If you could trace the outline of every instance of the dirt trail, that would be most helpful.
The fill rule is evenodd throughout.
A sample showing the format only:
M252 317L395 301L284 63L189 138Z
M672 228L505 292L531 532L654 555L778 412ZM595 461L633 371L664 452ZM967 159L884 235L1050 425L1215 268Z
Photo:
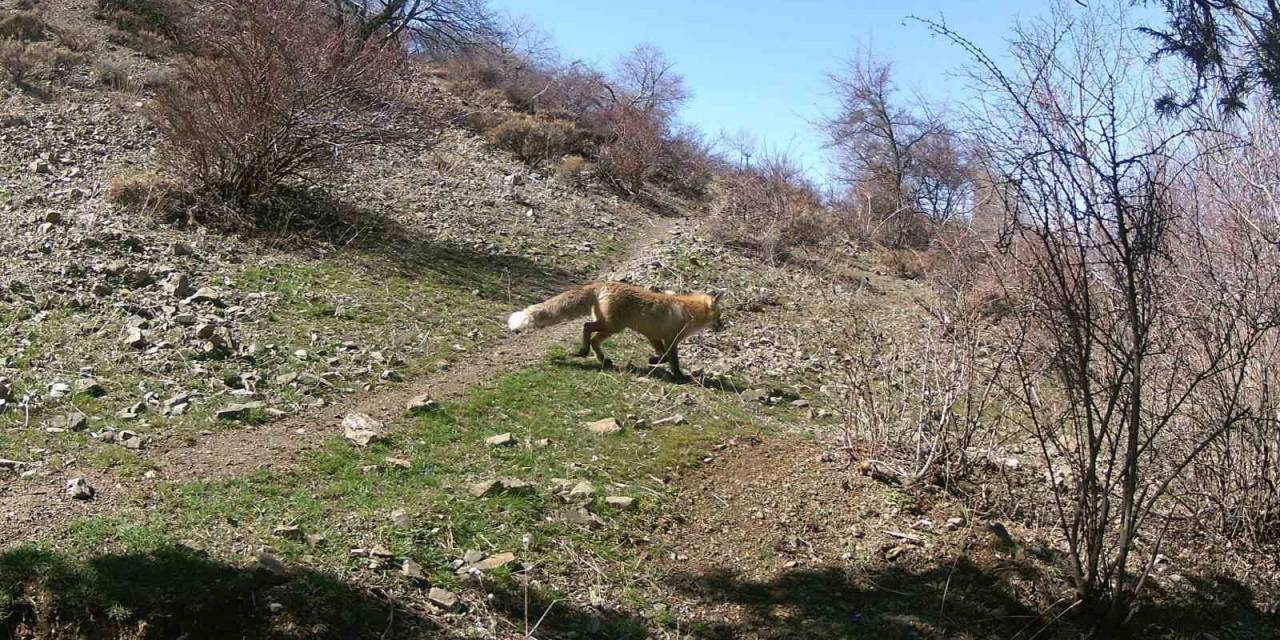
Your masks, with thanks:
M547 329L514 335L506 334L488 348L429 375L401 384L343 398L338 403L310 410L267 424L230 429L212 434L191 445L164 441L140 452L139 457L155 470L154 478L123 477L111 471L72 463L39 481L15 481L0 487L0 541L13 542L56 531L75 517L113 512L131 506L145 508L152 502L157 482L236 477L260 469L286 470L303 459L300 454L341 433L340 421L350 412L360 412L387 422L403 415L408 400L424 394L437 401L456 399L477 384L537 362L551 345L571 342L579 330L576 324L570 323ZM616 263L596 277L602 279L640 267L653 258L654 249L678 227L676 219L650 218ZM98 493L93 501L70 500L63 488L68 479L85 477Z

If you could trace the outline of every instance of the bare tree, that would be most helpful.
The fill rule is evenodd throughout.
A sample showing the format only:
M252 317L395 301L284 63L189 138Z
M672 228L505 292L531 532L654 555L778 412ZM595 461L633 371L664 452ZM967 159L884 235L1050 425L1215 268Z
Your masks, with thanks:
M959 45L977 61L980 94L975 123L1014 238L1002 278L1019 303L1008 324L1008 348L1015 367L1020 423L1034 436L1053 483L1054 508L1065 540L1066 563L1082 604L1105 634L1125 623L1170 523L1167 495L1171 484L1209 447L1253 416L1254 409L1241 392L1258 347L1277 327L1275 313L1220 293L1231 289L1228 275L1249 269L1206 241L1194 212L1174 194L1173 186L1189 169L1192 129L1155 119L1142 60L1118 6L1071 14L1059 5L1048 20L1018 28L1013 48L1014 70L1007 72L971 43L941 24L928 22L932 30ZM1266 279L1250 285L1251 294L1274 300L1274 285Z
M829 82L839 102L837 114L821 123L830 147L836 154L836 178L849 189L850 208L865 204L865 212L884 231L875 234L893 248L927 243L927 223L944 223L961 214L968 199L969 184L964 172L964 158L955 135L934 110L923 104L905 105L899 100L890 65L876 60L868 54L862 54L847 63L842 71L829 76Z
M608 89L615 103L644 112L659 114L665 117L677 111L688 99L690 95L684 84L683 77L674 71L674 65L661 50L649 43L642 43L617 60Z
M404 39L413 42L418 49L430 55L438 56L470 46L493 42L500 33L495 16L484 0L330 0L333 4L335 16L342 21L355 21L361 39L376 37L397 40Z

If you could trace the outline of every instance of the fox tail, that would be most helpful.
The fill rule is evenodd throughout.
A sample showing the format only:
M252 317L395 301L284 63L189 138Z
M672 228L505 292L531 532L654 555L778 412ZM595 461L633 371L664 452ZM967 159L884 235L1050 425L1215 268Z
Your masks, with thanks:
M526 329L546 327L586 315L590 313L597 300L597 284L589 284L568 290L547 300L511 314L508 320L508 326L510 330L518 332Z

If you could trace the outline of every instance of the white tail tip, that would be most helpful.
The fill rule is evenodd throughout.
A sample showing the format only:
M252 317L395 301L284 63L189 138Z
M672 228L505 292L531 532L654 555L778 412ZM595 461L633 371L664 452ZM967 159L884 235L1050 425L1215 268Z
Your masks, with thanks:
M527 328L530 322L530 317L528 313L524 311L518 311L510 315L508 322L509 329L513 331L519 331Z

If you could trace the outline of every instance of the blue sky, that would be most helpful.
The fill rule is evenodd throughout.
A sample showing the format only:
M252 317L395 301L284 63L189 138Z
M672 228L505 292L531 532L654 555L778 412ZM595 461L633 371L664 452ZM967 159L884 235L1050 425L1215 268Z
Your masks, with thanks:
M682 117L709 134L747 130L774 147L794 152L816 178L824 175L826 154L811 123L832 108L824 77L861 46L894 63L899 86L935 97L963 98L956 74L965 60L955 47L929 35L921 24L905 21L906 16L943 17L949 25L988 50L1000 50L1017 16L1030 17L1047 10L1047 0L986 0L967 2L936 0L854 1L822 0L769 1L761 0L652 0L632 2L571 0L492 0L493 7L529 18L551 34L565 57L605 65L640 42L652 42L671 57L694 95Z

